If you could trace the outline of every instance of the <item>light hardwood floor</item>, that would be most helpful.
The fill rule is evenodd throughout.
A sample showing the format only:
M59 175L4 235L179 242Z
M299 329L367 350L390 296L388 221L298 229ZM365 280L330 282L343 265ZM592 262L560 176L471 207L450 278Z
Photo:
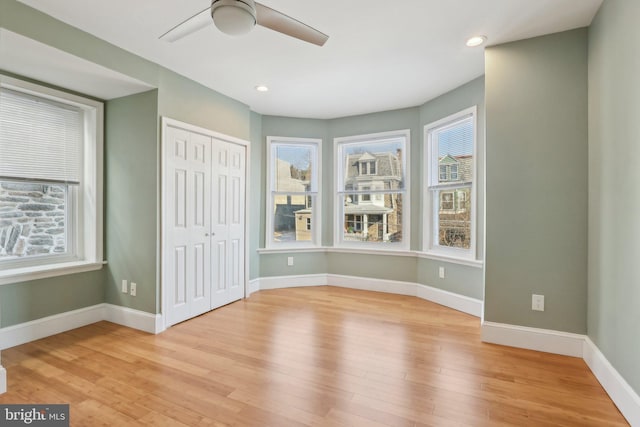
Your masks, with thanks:
M407 426L605 426L628 425L581 359L480 343L479 319L417 298L329 287L261 291L246 299L173 327L157 336L102 322L4 351L1 356L8 373L8 393L0 396L0 403L70 403L71 426L117 426L136 425L169 426Z

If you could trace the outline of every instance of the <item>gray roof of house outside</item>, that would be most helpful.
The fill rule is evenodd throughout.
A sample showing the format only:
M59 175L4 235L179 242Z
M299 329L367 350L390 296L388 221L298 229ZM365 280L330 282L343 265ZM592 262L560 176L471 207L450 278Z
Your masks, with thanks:
M358 165L359 161L367 161L375 159L376 163L376 175L370 175L378 178L385 177L401 180L403 176L402 169L402 163L396 155L390 152L374 153L364 152L366 153L351 154L347 156L347 181L360 176Z

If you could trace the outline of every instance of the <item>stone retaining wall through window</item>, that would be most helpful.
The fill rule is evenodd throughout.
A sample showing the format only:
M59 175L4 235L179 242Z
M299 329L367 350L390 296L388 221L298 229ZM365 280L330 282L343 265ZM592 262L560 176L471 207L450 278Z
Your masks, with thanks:
M66 221L67 186L63 185L56 185L0 181L0 260L50 254L62 254L67 252L67 234L65 229Z

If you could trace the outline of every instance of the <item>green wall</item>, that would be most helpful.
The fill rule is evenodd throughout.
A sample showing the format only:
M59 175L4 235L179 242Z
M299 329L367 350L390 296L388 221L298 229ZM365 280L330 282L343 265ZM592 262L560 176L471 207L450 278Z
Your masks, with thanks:
M107 101L105 111L105 186L104 191L105 209L104 222L105 257L109 264L104 268L105 278L105 299L107 303L128 307L152 313L158 312L158 300L156 266L157 262L157 234L159 218L158 211L159 204L157 178L159 172L158 139L158 90L147 92ZM137 297L121 293L122 279L137 283Z
M579 333L586 333L587 272L587 32L585 28L572 31L486 48L486 190L485 320L495 322ZM546 311L538 312L531 311L531 297L533 293L545 295Z
M248 188L249 194L247 206L247 212L249 224L249 234L248 238L249 250L249 280L253 280L259 277L260 271L258 249L264 246L264 233L260 233L261 227L261 218L264 218L265 206L264 189L262 177L264 148L262 144L262 116L254 112L251 112L250 121L250 135L251 147L248 172L249 170Z
M640 342L637 331L640 324L640 264L637 259L640 252L640 193L638 189L640 170L637 165L640 153L640 48L637 43L640 38L638 19L640 15L640 3L635 0L606 0L589 30L589 178L588 335L611 363L635 390L640 394Z
M158 101L158 114L167 117L215 131L227 135L249 141L250 137L250 110L248 106L199 84L169 70L159 67L158 76L158 86L159 90Z
M103 288L103 275L102 270L89 272L73 274L0 286L0 327L7 327L41 318L104 303Z

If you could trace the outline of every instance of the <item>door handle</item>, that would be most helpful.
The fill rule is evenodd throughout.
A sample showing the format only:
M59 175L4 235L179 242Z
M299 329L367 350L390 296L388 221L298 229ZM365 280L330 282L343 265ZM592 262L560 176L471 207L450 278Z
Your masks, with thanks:
M213 232L209 233L205 233L206 238L207 237L211 236L215 236L215 233Z

